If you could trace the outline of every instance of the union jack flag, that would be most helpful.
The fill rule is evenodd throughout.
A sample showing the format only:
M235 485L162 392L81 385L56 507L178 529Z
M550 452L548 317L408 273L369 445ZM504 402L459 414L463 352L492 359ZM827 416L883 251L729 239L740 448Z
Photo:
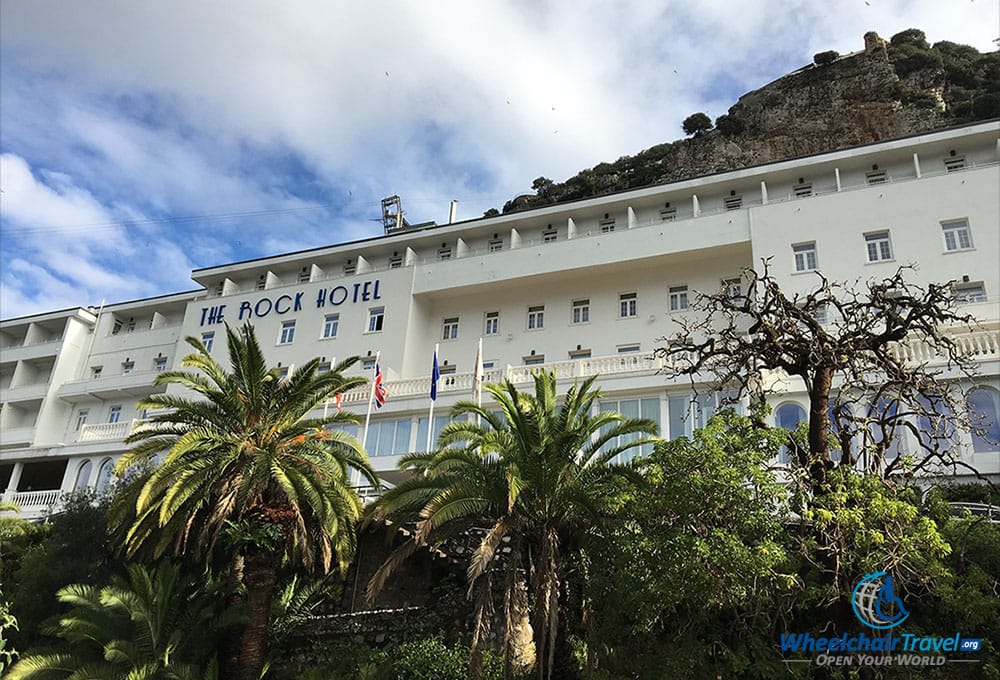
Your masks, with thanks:
M377 409L381 408L385 403L387 396L387 391L384 382L382 373L379 362L376 362L374 372L374 401Z

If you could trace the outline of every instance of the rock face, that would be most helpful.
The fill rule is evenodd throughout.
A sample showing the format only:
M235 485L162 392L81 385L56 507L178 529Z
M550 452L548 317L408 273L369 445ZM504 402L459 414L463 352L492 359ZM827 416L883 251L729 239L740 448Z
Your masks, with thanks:
M533 187L538 193L520 196L504 205L504 213L602 194L668 182L900 137L963 122L947 112L943 97L947 83L947 71L941 67L910 70L900 79L891 58L893 47L873 32L866 34L864 50L835 58L825 64L810 64L741 97L728 111L728 124L685 140L658 145L632 156L626 156L613 163L602 163L559 184L539 177ZM997 61L997 52L983 56L988 69Z

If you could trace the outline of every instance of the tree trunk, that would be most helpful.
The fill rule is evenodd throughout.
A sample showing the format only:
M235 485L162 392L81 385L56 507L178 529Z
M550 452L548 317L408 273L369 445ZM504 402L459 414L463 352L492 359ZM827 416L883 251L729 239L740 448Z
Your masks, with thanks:
M829 367L818 367L814 372L811 389L809 394L810 408L808 427L809 470L810 480L815 490L825 489L827 472L830 466L829 449L829 423L828 408L833 376L833 370Z
M248 616L248 620L242 635L239 665L239 680L258 680L266 660L268 627L270 617L272 600L280 558L277 553L261 552L246 557L244 568L244 578Z

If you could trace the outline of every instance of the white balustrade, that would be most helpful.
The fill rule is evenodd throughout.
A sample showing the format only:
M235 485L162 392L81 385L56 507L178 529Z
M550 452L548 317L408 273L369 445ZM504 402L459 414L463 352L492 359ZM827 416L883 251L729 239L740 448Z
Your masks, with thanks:
M77 441L82 442L120 440L124 439L133 432L140 426L146 424L146 420L134 419L130 421L121 421L113 423L85 424L82 427Z

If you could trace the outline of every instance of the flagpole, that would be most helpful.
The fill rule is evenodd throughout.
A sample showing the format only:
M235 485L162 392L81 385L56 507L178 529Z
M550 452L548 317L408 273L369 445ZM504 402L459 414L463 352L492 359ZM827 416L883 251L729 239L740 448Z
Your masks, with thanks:
M375 376L379 366L380 349L376 354L368 403L364 430L362 440L362 448L367 452L366 444L370 421L371 414L375 391Z
M434 350L434 362L432 367L431 384L431 397L428 420L428 425L425 452L429 453L431 450L431 443L434 423L433 416L436 399L436 385L437 377L435 374L437 371L437 359L439 346L436 342Z

